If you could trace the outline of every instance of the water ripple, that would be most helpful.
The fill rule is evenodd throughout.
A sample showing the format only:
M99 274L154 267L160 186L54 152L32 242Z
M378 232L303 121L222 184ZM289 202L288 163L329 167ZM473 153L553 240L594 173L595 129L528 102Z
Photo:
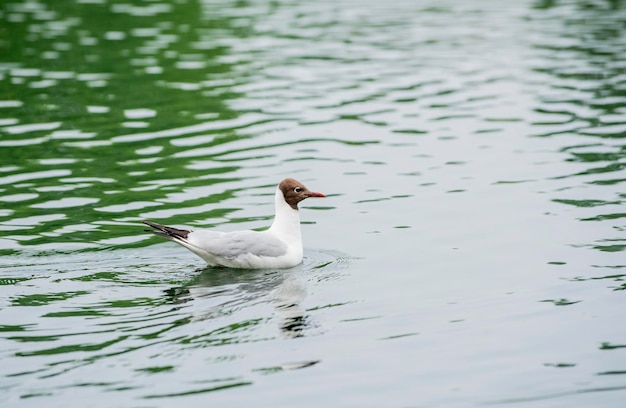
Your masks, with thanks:
M9 405L28 399L43 404L86 397L96 405L132 405L144 399L172 404L182 397L242 398L239 402L278 405L312 393L329 405L350 394L379 403L382 388L401 397L396 404L414 405L416 392L426 406L553 399L621 391L619 368L601 353L621 353L623 341L615 325L623 291L625 144L626 127L625 8L611 1L524 1L504 6L496 1L390 2L277 2L199 1L135 4L83 0L73 5L17 0L0 7L0 23L6 28L0 61L0 146L4 160L0 168L0 330L3 340L3 387ZM232 229L265 227L272 218L272 196L277 180L290 175L329 194L325 203L305 203L302 214L307 259L295 270L240 273L205 268L183 249L143 234L139 220L149 218L178 225ZM340 248L366 259L346 272L345 256L309 247ZM281 385L306 376L307 389ZM374 370L383 374L373 379L353 375ZM489 309L474 305L474 296L489 301ZM468 393L465 379L474 378L475 391ZM104 392L118 400L93 398ZM492 301L504 292L507 300Z

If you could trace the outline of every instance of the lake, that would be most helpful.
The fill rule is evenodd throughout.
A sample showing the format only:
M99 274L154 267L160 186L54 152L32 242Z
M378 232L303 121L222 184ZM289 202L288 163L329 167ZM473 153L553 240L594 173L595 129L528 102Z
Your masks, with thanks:
M618 0L461 1L233 1L11 0L0 5L0 403L10 407L328 406L333 407L622 407L626 396L626 58L626 3ZM184 228L261 229L272 223L275 185L290 176L328 197L304 201L300 209L306 259L293 269L247 271L212 268L182 247L144 232L143 219Z

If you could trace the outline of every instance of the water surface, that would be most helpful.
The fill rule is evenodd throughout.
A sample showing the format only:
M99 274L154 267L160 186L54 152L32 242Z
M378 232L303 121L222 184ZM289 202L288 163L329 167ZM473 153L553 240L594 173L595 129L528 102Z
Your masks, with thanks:
M0 6L0 340L0 401L7 406L197 406L201 404L285 406L444 406L621 407L626 392L625 251L626 51L626 10L622 1L465 2L461 0L377 2L366 1L262 2L227 1L133 2L94 0L67 2L13 0ZM272 220L274 185L289 175L329 197L301 205L306 261L294 269L247 272L208 268L185 249L143 233L142 218L177 226L230 230L266 227Z

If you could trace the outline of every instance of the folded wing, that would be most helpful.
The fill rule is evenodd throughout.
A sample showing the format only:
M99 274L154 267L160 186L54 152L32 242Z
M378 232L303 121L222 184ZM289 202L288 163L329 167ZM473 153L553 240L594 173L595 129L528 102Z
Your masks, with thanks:
M277 257L287 253L287 246L285 243L266 232L250 231L222 232L203 230L189 232L185 240L189 246L190 245L202 251L205 251L215 256L227 259L234 259L242 255L253 254L251 255L270 257Z

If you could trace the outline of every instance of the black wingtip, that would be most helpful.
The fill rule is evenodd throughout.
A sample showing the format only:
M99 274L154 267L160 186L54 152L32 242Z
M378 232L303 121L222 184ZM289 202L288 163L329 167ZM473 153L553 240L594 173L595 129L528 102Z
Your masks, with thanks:
M145 230L146 232L150 232L163 237L167 238L186 239L188 235L191 231L166 226L146 220L144 220L141 222L155 229L153 230Z

